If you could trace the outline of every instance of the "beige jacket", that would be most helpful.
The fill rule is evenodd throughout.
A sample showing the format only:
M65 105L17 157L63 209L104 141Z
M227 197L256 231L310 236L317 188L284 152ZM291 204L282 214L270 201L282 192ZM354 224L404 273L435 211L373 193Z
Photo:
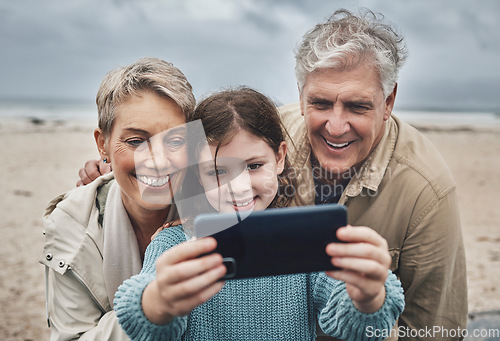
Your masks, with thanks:
M52 331L50 340L129 340L119 325L111 304L113 298L109 298L106 292L102 267L103 232L99 221L99 210L97 206L97 196L104 194L99 190L114 177L111 173L98 179L86 186L76 188L69 192L59 196L50 202L44 214L44 230L46 241L40 262L46 266L46 295L48 320ZM105 202L105 198L98 201Z
M399 319L399 328L404 331L408 327L419 330L432 329L434 325L449 329L465 328L467 320L467 290L465 257L455 185L450 172L442 158L432 144L414 128L392 116L386 124L385 135L359 171L351 180L342 194L339 203L347 206L349 223L354 226L369 226L386 238L393 261L391 268L401 280L405 294L406 307ZM311 168L311 149L307 136L304 120L300 115L300 108L297 103L280 108L283 121L295 145L289 146L289 155L299 183L297 204L314 205L314 184ZM440 334L433 339L446 340ZM401 340L418 338L399 337Z

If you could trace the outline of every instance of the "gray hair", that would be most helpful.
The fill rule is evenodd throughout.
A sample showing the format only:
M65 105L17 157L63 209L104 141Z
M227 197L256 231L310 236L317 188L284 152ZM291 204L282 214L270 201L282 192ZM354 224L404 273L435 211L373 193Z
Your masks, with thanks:
M116 107L131 97L135 96L144 91L151 91L161 96L167 97L173 100L181 109L187 121L191 118L195 105L195 99L192 91L192 87L182 72L172 64L157 58L144 57L130 65L113 70L106 75L101 84L96 97L96 101L98 112L98 124L104 136L109 136L112 128L115 117L115 111Z
M295 72L300 92L302 90L308 75L318 69L332 68L338 70L342 70L355 67L364 62L372 62L378 72L380 82L385 98L391 93L397 81L400 69L407 57L407 51L402 36L389 24L383 22L384 16L368 10L358 16L347 10L339 9L324 23L320 23L313 29L305 34L301 43L296 50L296 63Z

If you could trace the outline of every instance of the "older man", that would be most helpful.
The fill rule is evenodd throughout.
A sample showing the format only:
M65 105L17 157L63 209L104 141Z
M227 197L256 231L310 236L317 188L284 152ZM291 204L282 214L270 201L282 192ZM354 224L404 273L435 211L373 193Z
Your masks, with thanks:
M405 291L406 307L395 330L400 339L451 339L467 326L467 292L465 259L455 186L448 168L432 144L416 130L392 115L397 89L398 72L406 57L406 51L402 39L391 26L371 12L358 16L340 9L326 22L318 25L305 35L296 53L296 73L301 103L281 107L283 120L293 142L290 156L298 178L299 204L318 204L336 202L347 205L350 225L370 226L387 239L393 260L391 269L399 276Z

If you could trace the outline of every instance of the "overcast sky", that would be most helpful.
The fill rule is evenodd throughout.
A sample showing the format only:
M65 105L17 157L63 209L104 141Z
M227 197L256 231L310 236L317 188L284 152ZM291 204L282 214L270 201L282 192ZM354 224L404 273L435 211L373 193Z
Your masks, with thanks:
M298 100L294 70L294 50L304 33L340 7L355 10L359 7L368 7L385 15L406 37L410 56L400 75L397 107L494 110L500 113L500 1L496 0L407 0L340 1L326 0L143 0L139 1L125 0L22 0L14 1L0 0L0 98L9 99L79 100L93 103L100 81L110 69L130 63L143 56L154 56L172 62L184 72L193 86L197 97L225 86L245 84L264 92L280 104Z

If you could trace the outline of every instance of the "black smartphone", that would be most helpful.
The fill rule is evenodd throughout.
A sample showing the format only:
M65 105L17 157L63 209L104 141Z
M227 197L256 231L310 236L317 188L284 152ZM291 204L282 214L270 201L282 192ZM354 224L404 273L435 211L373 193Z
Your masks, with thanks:
M270 209L251 213L239 222L235 218L235 213L219 213L205 214L197 216L194 222L198 237L210 235L217 240L216 252L222 255L227 272L223 279L234 279L331 270L335 269L325 251L326 245L332 242L340 242L336 236L336 229L347 225L347 210L345 206L336 204ZM218 226L232 226L215 233L210 233Z

